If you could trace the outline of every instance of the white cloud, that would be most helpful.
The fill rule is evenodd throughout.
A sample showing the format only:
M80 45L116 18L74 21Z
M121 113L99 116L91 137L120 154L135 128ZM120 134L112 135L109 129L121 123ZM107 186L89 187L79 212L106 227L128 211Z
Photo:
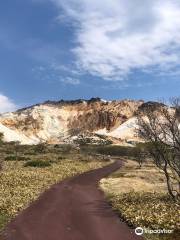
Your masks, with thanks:
M0 94L0 113L8 112L13 111L17 109L17 107L13 101L6 96L5 96L2 94Z
M61 82L65 84L76 85L80 84L80 80L76 78L71 77L67 77L63 79L60 79L60 83Z
M94 0L51 0L60 8L64 10L64 15L69 22L73 24L76 32L76 46L73 51L77 58L77 65L82 69L92 74L108 79L122 79L134 70L143 70L155 68L162 72L168 68L170 70L180 63L180 0Z

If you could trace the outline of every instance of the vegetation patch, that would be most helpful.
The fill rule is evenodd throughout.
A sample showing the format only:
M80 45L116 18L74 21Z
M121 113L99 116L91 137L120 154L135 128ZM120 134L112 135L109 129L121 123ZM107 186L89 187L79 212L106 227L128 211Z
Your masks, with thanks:
M130 224L135 226L139 226L151 229L180 229L180 224L179 220L180 210L179 205L174 203L172 199L168 195L164 194L136 192L128 192L130 193L118 194L113 194L108 196L112 204L114 209L118 210L123 219L124 219Z
M23 167L39 167L40 168L52 166L51 165L52 162L50 161L34 160L31 161L29 161L23 165L25 166Z
M0 230L14 217L18 214L18 212L26 208L32 201L36 200L41 193L46 190L52 185L61 181L68 177L74 176L74 175L97 168L101 167L106 164L100 161L84 162L76 160L63 160L65 161L57 161L57 163L51 165L44 168L40 167L34 167L30 166L24 167L24 162L18 161L5 161L3 169L0 175ZM54 162L58 156L50 154L46 156L48 158L53 157L51 158ZM36 156L39 158L43 159L41 155ZM75 158L75 154L72 156ZM35 162L39 162L37 159Z
M60 156L59 155L58 160L64 160L66 158L64 156Z
M31 160L29 158L22 156L8 155L10 156L5 157L5 159L3 160L8 161L26 161Z
M81 149L83 152L92 153L92 152L104 155L119 156L134 156L134 148L130 147L122 146L112 145L108 145L102 146L100 145L96 146L90 145L88 146L82 146Z
M0 231L4 226L5 225L7 224L9 219L7 214L1 212L0 215Z
M173 234L153 234L152 236L146 233L145 239L159 240L163 239L172 240L179 239L175 238L180 234L180 223L179 219L180 213L180 206L174 203L172 199L166 194L149 193L137 192L128 192L130 193L118 194L111 194L107 196L114 210L116 210L119 214L120 218L126 222L131 226L144 228L154 230L160 229L164 229L173 230Z
M6 159L3 160L8 161L16 161L16 156L12 155L10 155L4 158Z
M180 205L176 202L168 195L167 188L164 175L159 169L150 162L144 163L142 167L138 169L138 163L132 160L128 160L124 167L112 174L107 178L101 180L101 186L114 210L118 212L120 219L124 221L134 228L137 227L147 228L152 230L163 229L173 230L173 234L147 234L143 235L144 239L149 240L177 240L180 233L180 223L179 219L180 211Z

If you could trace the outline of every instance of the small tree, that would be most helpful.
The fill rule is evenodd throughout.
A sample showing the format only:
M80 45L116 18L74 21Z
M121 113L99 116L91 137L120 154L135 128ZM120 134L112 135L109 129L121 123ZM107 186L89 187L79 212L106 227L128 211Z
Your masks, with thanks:
M161 104L156 108L151 106L147 106L143 111L138 113L138 126L139 124L138 132L140 136L148 143L147 148L149 152L153 158L156 165L159 168L164 172L166 178L168 191L170 195L173 199L180 199L180 99L176 98L171 100L171 108Z
M3 142L4 135L1 131L0 133L0 144L4 143Z
M138 163L139 165L139 167L140 169L148 156L148 152L146 146L146 144L144 143L137 143L135 147L132 149L132 153L135 158L135 159Z
M40 143L34 146L34 152L39 153L44 153L46 149L46 147L45 143Z
M20 141L11 141L11 143L10 141L11 145L13 148L16 158L16 160L17 160L20 149Z

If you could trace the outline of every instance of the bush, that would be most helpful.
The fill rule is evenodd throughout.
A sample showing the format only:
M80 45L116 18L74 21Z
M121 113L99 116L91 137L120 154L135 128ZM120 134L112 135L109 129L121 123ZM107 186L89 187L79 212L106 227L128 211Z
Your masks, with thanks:
M14 152L10 150L5 150L5 153L8 154L13 154Z
M71 145L67 144L63 145L61 145L61 151L65 154L66 154L70 153L73 148Z
M131 147L119 146L114 145L102 146L91 146L93 145L86 147L85 146L80 149L84 152L88 153L92 153L92 152L104 155L121 156L132 156L134 155L133 150L135 148Z
M18 156L17 159L17 161L29 161L30 159L26 157L22 156Z
M45 153L46 152L46 148L47 148L45 144L44 143L40 143L40 144L34 146L34 152L37 153Z
M99 147L97 150L98 153L108 155L121 156L125 156L129 155L127 156L131 155L132 148L131 147L117 146L106 146L104 147Z
M17 157L14 155L9 155L11 156L7 156L5 159L5 161L26 161L31 160L29 158L22 156L17 156Z
M16 156L12 155L5 157L5 159L3 160L8 161L16 161Z
M25 163L24 167L41 167L39 168L47 167L51 166L51 162L49 161L34 160L30 161L26 163Z
M0 159L0 171L3 170L3 161L4 160Z
M60 156L59 155L58 160L64 160L66 158L64 156Z
M7 214L0 212L0 229L1 229L7 224L9 219L8 218Z

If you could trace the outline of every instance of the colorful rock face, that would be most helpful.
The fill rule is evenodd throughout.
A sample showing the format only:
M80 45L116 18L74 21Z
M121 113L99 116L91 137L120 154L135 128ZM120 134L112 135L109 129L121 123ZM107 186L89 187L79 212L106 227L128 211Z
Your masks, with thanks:
M134 132L136 125L136 119L135 114L145 102L141 101L124 100L120 101L107 101L96 98L88 100L62 101L54 102L50 101L30 107L22 109L12 113L7 113L0 115L0 132L3 132L5 141L19 141L23 144L36 144L40 142L56 143L71 142L80 135L91 137L93 139L97 139L103 135L116 142L125 142L136 138Z

